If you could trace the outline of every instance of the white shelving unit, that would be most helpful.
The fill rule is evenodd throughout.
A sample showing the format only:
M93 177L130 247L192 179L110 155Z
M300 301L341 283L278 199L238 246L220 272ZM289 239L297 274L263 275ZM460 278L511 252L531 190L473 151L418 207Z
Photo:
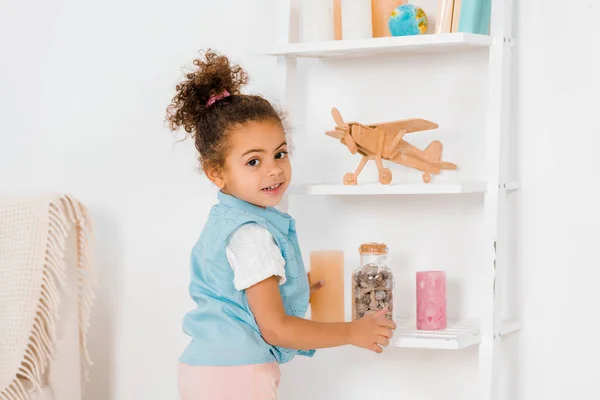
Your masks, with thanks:
M288 194L293 195L328 195L332 196L347 195L413 195L436 194L452 194L485 193L488 185L484 182L470 181L468 182L446 183L432 183L428 184L414 183L402 183L398 184L382 185L378 183L367 184L363 184L352 186L340 184L308 184L292 185L288 190Z
M261 54L275 56L285 65L284 88L284 101L287 108L293 111L298 91L295 91L297 58L350 58L360 56L368 56L375 61L377 56L388 54L402 54L409 58L413 53L458 51L473 49L487 49L488 63L487 113L485 139L485 181L475 182L394 184L387 186L377 184L352 186L337 184L317 183L292 186L287 194L291 196L322 196L443 195L476 193L481 194L484 210L484 253L481 262L482 283L486 289L486 297L479 299L481 306L481 318L474 321L449 321L448 328L442 331L417 331L412 320L399 321L393 344L397 347L457 350L477 345L479 350L479 398L483 400L495 400L499 399L500 347L502 337L522 329L519 320L503 320L502 304L503 290L502 280L507 267L507 193L519 189L519 182L507 180L507 156L509 67L512 44L512 0L492 0L491 35L456 33L313 43L298 43L298 28L296 14L291 4L293 0L280 0L279 18L282 22L278 44Z
M295 57L323 58L330 57L341 57L346 58L350 57L405 53L424 52L459 51L459 50L489 47L492 43L490 36L464 33L448 33L446 34L380 38L303 43L285 43L277 45L264 53L265 55Z

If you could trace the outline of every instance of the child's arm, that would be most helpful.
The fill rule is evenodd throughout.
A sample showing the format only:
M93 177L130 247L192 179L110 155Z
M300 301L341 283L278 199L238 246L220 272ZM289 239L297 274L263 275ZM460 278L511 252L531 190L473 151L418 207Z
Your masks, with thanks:
M378 353L382 352L381 346L387 346L396 326L393 321L383 318L386 309L352 322L328 323L315 322L300 318L286 315L279 290L277 278L273 276L246 289L248 301L263 337L269 344L287 348L306 350L351 345L368 349Z

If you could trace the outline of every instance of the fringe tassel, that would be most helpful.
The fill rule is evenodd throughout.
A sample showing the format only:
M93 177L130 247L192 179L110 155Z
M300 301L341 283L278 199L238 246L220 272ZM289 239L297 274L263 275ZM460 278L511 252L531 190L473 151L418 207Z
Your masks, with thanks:
M5 393L0 392L0 400L27 400L27 393L21 382L21 380L17 378L11 384L7 389Z
M91 311L95 297L93 288L97 286L97 281L92 269L93 251L93 243L94 239L92 226L87 209L81 204L73 201L71 197L67 196L66 201L70 207L66 207L71 211L71 218L75 217L78 222L75 227L77 236L78 262L79 304L80 347L82 358L81 364L82 370L82 378L81 383L83 392L85 389L85 385L89 378L89 367L93 364L89 355L87 343L87 336Z
M66 264L64 258L65 245L71 224L76 229L78 281L78 310L82 381L82 390L86 389L85 384L89 378L89 367L93 364L88 353L87 336L91 311L95 299L94 288L98 285L92 269L93 251L93 231L87 209L80 203L68 196L61 196L50 201L48 210L49 228L42 277L41 291L28 345L20 367L10 385L0 392L0 400L29 400L32 391L41 389L43 376L54 351L52 343L56 330L55 322L58 318L58 306L60 302L59 286L64 286L66 279ZM28 390L22 382L29 382L32 387Z

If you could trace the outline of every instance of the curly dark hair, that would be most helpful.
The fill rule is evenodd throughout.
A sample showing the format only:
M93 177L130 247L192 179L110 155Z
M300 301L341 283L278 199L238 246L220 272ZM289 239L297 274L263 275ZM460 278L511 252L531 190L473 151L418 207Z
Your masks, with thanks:
M248 74L238 65L230 65L228 58L209 49L204 52L204 57L194 60L195 70L186 74L186 79L176 85L176 94L167 108L167 119L170 129L175 131L183 127L187 133L195 142L195 146L199 153L199 159L202 166L223 166L227 150L227 135L234 128L251 121L262 121L271 119L280 123L284 128L284 116L282 112L277 111L269 101L258 95L249 95L241 94L240 88L248 82ZM213 96L221 94L227 91L229 95L209 105L209 99Z

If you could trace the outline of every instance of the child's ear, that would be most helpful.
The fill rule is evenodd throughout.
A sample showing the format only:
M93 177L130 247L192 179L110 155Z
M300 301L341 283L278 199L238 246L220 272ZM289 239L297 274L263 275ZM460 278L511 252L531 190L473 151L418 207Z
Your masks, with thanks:
M202 167L205 174L209 179L212 182L221 189L223 189L225 185L225 181L224 181L221 167L213 165L207 165Z

